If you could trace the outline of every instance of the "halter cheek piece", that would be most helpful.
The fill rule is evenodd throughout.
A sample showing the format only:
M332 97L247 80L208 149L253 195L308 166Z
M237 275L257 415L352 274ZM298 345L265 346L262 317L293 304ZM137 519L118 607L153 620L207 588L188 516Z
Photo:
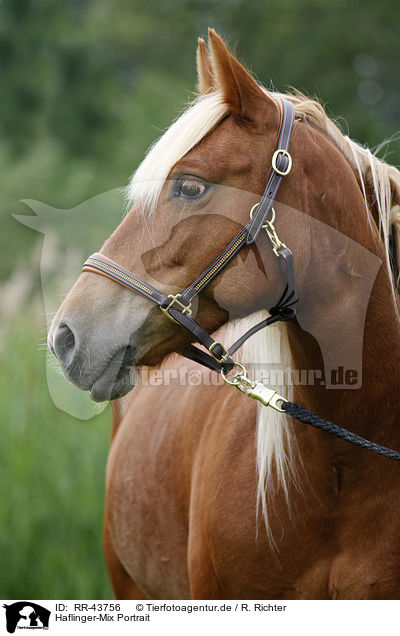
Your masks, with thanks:
M288 101L282 98L281 121L277 148L272 157L272 167L265 190L260 201L250 210L250 219L229 244L192 284L181 293L166 295L100 253L95 253L87 259L83 266L82 271L103 275L133 291L140 293L156 303L167 318L184 327L207 349L207 353L192 345L188 346L183 352L184 356L220 373L227 384L234 386L242 392L263 404L303 422L353 444L394 460L400 462L400 453L369 441L353 433L322 418L295 402L288 402L273 389L267 387L260 381L254 381L249 378L243 365L234 361L231 356L242 346L245 341L261 329L279 321L288 321L296 315L294 305L297 303L292 251L280 240L274 227L275 213L273 204L283 177L290 173L292 165L292 158L288 151L294 118L294 106ZM272 245L273 250L284 270L286 284L282 294L277 303L269 310L270 316L253 327L243 335L228 349L211 337L192 316L191 304L194 298L212 281L243 247L254 243L261 229L264 229ZM229 373L234 369L236 370L232 378ZM267 220L270 211L272 216Z
M102 254L96 253L89 257L83 265L82 271L97 273L123 285L131 290L142 294L157 304L166 317L190 331L197 341L207 349L207 353L191 345L182 352L184 356L218 372L223 372L224 377L236 364L231 357L247 339L263 328L279 321L287 321L294 317L296 312L293 306L296 302L293 257L291 251L279 239L274 226L275 214L273 204L282 180L291 170L292 159L288 151L294 118L294 107L289 101L282 99L281 120L278 143L278 147L273 154L271 172L261 200L252 208L248 222L209 266L180 294L164 294ZM285 271L286 286L279 300L269 311L270 317L254 326L228 349L211 337L192 316L191 304L193 300L223 269L236 255L243 246L248 246L254 243L261 229L265 230L272 244L274 252ZM266 220L271 211L271 220Z

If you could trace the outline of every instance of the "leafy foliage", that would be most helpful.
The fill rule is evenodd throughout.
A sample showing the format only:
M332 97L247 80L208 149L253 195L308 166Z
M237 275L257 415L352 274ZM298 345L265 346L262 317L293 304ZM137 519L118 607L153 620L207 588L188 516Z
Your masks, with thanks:
M0 349L0 420L2 424L2 443L0 447L0 481L2 485L0 512L0 550L2 557L2 566L0 574L0 593L3 598L32 598L36 599L59 598L110 598L112 594L107 580L105 564L102 555L102 524L106 459L109 439L109 411L88 422L77 420L58 410L52 403L47 390L44 365L45 351L38 348L41 325L37 305L29 305L30 323L23 315L13 321L5 335L5 346Z
M0 249L5 258L0 268L0 278L8 276L13 263L24 255L34 242L34 235L10 219L10 213L24 211L17 201L24 198L40 199L59 208L69 208L100 192L124 185L148 146L168 124L191 94L195 81L194 56L197 36L213 26L241 52L261 81L282 91L291 85L321 98L335 116L346 116L352 137L374 146L397 131L400 94L397 26L400 16L400 4L394 0L378 3L373 0L338 1L334 3L323 0L203 0L172 0L166 4L153 0L70 0L61 4L48 0L3 0L0 4L0 53L3 97L0 103L0 164L5 178L0 199L0 213L5 229L0 238ZM389 159L396 164L400 157L399 148Z

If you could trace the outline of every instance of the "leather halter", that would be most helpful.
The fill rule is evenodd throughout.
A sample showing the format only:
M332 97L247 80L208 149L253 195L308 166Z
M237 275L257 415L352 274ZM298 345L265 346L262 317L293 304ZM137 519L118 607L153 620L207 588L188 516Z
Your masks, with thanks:
M236 364L230 356L250 337L261 329L279 321L291 320L297 314L293 305L297 303L292 252L278 238L273 223L275 216L273 204L282 180L291 170L292 159L288 151L294 118L294 108L292 103L282 98L281 119L277 148L274 153L271 161L272 167L261 201L253 207L248 222L217 257L182 293L165 295L148 283L141 280L128 270L100 253L93 254L84 263L82 271L103 275L133 291L140 293L157 304L165 315L174 322L185 327L208 352L204 351L190 344L183 352L184 356L218 372L228 373ZM228 349L211 337L192 316L191 304L194 298L212 281L243 247L253 244L262 228L266 230L274 251L284 269L286 284L283 292L277 303L269 309L270 317L262 321L249 330ZM271 221L266 220L271 210L273 215Z
M250 219L229 244L195 281L180 294L165 295L104 255L96 253L89 257L84 264L82 270L103 275L133 291L140 293L156 303L167 317L174 322L183 326L207 349L208 354L191 344L183 352L184 356L220 373L224 381L262 404L329 433L343 440L394 460L400 461L400 452L376 444L322 418L297 403L288 402L273 389L265 386L261 380L253 381L247 377L245 366L231 359L231 355L250 337L261 329L279 321L288 321L296 315L295 305L298 301L296 297L293 258L291 251L280 240L274 227L275 212L273 206L276 195L283 177L290 172L292 160L288 151L294 118L294 106L282 97L281 123L279 132L278 147L272 158L272 169L262 199L250 210ZM274 253L285 270L286 285L280 299L269 311L270 317L262 321L249 330L234 343L228 350L209 335L192 316L191 302L219 273L232 259L244 245L251 245L256 239L261 229L265 230L272 244ZM231 380L227 374L235 368L239 369ZM266 219L271 210L272 219Z

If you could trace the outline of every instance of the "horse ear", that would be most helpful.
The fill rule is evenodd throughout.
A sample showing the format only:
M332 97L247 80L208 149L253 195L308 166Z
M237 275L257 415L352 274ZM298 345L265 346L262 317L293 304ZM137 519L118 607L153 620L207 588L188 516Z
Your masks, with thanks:
M213 86L213 76L211 60L204 41L202 38L198 38L197 56L196 57L197 60L198 90L201 95L211 90Z
M273 107L276 112L276 106L272 101L262 90L253 78L246 70L230 53L222 40L213 29L209 29L209 45L211 53L215 82L215 88L221 90L224 96L226 102L231 108L233 112L239 115L246 120L257 121L261 114L265 117L266 106Z

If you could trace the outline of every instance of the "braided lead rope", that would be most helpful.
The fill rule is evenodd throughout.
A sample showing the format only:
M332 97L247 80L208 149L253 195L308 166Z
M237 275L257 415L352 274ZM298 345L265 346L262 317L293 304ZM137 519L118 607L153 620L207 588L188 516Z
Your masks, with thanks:
M396 461L400 461L400 453L365 439L341 427L318 416L300 404L286 401L281 404L282 410L295 419L319 429L339 438L352 444L366 449L370 451Z

